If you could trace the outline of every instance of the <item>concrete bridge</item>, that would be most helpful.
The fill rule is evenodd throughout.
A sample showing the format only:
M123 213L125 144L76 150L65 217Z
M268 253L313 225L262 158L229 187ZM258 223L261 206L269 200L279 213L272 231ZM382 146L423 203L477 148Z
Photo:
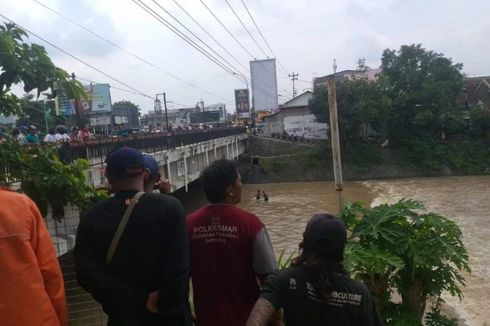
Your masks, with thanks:
M87 159L90 163L90 167L87 172L89 183L96 188L105 183L104 171L104 159L111 151L124 146L138 148L143 152L153 155L159 164L161 176L170 180L173 192L184 187L187 192L188 184L197 179L200 172L214 160L223 158L234 159L244 152L248 136L245 128L225 128L210 130L198 130L191 132L174 132L167 134L163 133L135 134L128 137L99 139L89 140L82 144L72 143L65 145L61 152L64 160L69 161L79 158Z

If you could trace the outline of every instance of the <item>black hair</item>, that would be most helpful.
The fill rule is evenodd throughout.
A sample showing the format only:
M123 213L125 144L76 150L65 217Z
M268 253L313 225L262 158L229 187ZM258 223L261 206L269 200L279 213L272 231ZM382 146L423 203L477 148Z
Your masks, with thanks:
M201 184L208 201L212 203L219 203L224 201L226 196L226 188L231 185L235 184L239 176L236 162L231 160L222 159L215 161L202 171L200 178Z
M294 266L304 266L307 271L313 276L314 280L313 286L316 292L322 299L327 300L331 297L332 290L334 285L334 276L340 274L348 274L343 265L344 249L338 251L332 252L328 245L330 244L317 241L314 245L304 240L299 245L301 251L299 256L293 259L291 265Z
M49 128L48 134L54 134L55 132L54 128Z

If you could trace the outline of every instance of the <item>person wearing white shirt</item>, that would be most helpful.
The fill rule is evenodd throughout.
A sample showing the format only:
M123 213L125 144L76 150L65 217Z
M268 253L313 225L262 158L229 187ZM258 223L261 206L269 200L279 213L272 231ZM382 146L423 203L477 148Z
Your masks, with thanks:
M45 136L44 141L45 142L47 143L56 142L55 133L53 128L50 128L47 135Z

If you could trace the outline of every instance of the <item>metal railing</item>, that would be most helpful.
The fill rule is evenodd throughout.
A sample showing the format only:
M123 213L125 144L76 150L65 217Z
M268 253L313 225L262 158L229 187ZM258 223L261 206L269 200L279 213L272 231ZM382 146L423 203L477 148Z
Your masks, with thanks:
M167 133L163 132L159 133L134 133L125 137L105 137L89 139L83 142L76 142L64 143L60 148L60 158L67 163L81 158L90 160L98 158L103 159L111 152L119 148L126 146L136 148L148 153L154 152L177 147L229 136L242 134L246 132L246 128L227 128L208 130L174 131Z

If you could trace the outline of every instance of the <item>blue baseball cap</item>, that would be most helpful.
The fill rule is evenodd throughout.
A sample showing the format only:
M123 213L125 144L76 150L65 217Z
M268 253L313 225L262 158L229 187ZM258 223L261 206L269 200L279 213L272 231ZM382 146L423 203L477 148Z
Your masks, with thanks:
M128 147L124 147L114 151L107 156L106 161L106 174L109 176L118 177L122 177L132 175L136 175L144 172L145 166L144 157L142 153L138 150L133 148Z
M156 160L153 156L148 154L144 154L143 157L144 159L145 169L149 170L150 172L151 177L153 178L157 177L160 173L159 174L159 169L158 164Z

